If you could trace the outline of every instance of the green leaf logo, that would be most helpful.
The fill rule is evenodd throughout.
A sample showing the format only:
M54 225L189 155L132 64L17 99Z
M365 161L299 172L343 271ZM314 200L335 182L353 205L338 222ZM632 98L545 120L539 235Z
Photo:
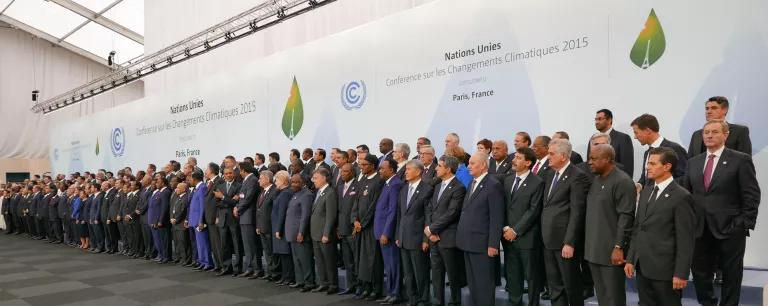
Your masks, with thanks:
M98 155L99 155L100 149L99 140L97 136L97 140L95 148L95 154Z
M654 10L652 9L646 21L643 29L640 33L631 50L630 54L630 58L633 63L640 68L645 69L652 65L663 55L666 44L665 38L661 24Z
M282 129L284 133L290 140L294 139L302 127L303 121L303 106L299 88L295 76L294 76L289 96L287 100L285 109L282 120Z

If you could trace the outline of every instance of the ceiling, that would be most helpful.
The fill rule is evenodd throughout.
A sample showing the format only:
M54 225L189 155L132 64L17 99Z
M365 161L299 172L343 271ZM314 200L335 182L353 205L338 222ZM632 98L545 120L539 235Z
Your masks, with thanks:
M0 20L77 53L97 61L105 63L111 51L116 51L115 63L122 64L144 54L144 0L0 0Z

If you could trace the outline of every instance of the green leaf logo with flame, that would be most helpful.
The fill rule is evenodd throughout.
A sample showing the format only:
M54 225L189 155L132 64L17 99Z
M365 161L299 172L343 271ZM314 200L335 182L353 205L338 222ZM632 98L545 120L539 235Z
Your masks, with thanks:
M665 50L666 44L665 38L661 24L654 10L652 9L646 21L643 29L640 33L631 50L630 55L631 61L637 66L643 69L646 69L655 63L663 54Z
M300 130L303 123L303 108L301 96L296 78L294 76L289 96L287 100L285 110L282 119L282 130L288 139L293 140Z

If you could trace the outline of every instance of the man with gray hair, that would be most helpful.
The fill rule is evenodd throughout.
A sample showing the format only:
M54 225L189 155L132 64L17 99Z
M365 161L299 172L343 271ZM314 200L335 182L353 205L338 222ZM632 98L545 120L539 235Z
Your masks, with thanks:
M392 156L396 163L397 163L396 176L402 180L404 180L405 173L406 167L406 163L408 162L408 158L410 154L410 148L408 144L404 143L395 144Z
M439 179L437 179L435 174L436 168L438 163L435 155L436 155L434 148L430 145L423 145L419 150L417 157L422 162L424 166L424 170L422 173L422 179L434 185L439 184Z
M458 134L454 132L450 132L446 137L445 140L445 148L446 150L450 148L459 147L460 145L460 139ZM465 152L465 156L464 161L465 161L465 165L468 165L468 162L471 157L470 154L469 154Z
M425 211L432 196L433 186L429 183L422 180L424 166L420 160L412 160L407 162L405 173L406 184L399 192L397 203L398 207L396 218L397 222L395 238L397 246L401 248L401 258L403 274L403 283L409 304L427 305L430 301L430 293L429 286L430 280L429 271L430 263L428 249L427 237L423 235L425 220Z
M615 154L613 147L608 144L601 144L591 148L588 162L592 170L596 175L587 195L587 203L585 229L585 247L584 252L585 258L589 263L589 269L593 278L599 303L607 305L626 305L626 298L623 266L625 262L625 252L628 247L635 215L635 208L636 192L633 180L626 173L617 170L614 164Z
M580 243L580 238L583 232L586 195L589 180L587 174L570 164L571 146L570 141L563 139L551 140L548 147L548 159L550 170L541 176L545 183L544 202L541 220L542 234L544 245L544 258L547 281L550 289L552 305L584 305L582 287L580 276L580 258L581 250L575 250Z

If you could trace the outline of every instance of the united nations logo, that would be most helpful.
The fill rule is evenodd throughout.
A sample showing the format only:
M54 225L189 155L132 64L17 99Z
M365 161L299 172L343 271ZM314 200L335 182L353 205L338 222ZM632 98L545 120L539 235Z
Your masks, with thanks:
M111 149L114 156L117 157L124 155L125 145L125 136L123 128L113 128L111 135Z
M343 85L341 91L341 101L344 108L348 110L353 110L358 109L362 107L366 99L367 93L365 82L362 80L355 80L350 82Z

